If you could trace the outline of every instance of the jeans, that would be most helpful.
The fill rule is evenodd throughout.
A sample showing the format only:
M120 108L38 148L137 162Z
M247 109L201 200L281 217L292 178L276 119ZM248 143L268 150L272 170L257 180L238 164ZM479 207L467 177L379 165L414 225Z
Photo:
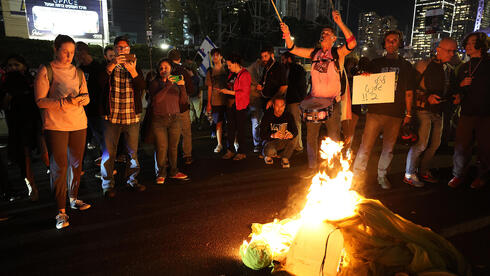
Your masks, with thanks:
M249 107L251 120L252 128L253 145L256 147L261 145L261 141L259 131L259 127L263 114L263 101L261 97L254 97L256 98L252 98L251 97Z
M120 124L114 124L106 120L104 122L104 126L105 148L103 149L101 165L102 187L104 189L111 189L115 186L113 173L118 144L121 134L125 137L127 150L130 160L126 165L126 176L129 176L127 183L133 186L138 183L137 179L140 169L137 152L138 148L139 130L140 122L128 125Z
M467 171L470 164L473 145L475 138L478 146L478 159L480 162L478 170L478 176L484 180L488 180L490 176L490 116L473 116L461 115L456 131L456 139L453 160L453 175L457 177L463 177Z
M189 97L190 107L190 118L191 122L198 121L201 115L202 111L202 91L200 91L198 96L193 97Z
M298 131L298 133L293 142L294 146L294 150L301 151L303 150L302 135L302 129L301 112L299 107L300 103L291 103L287 105L287 111L292 114Z
M227 107L227 134L228 150L235 152L234 142L236 136L236 139L239 145L237 152L243 154L246 152L246 145L245 147L246 141L245 132L248 124L246 123L248 110L246 109L240 110L236 110L235 104L231 107Z
M45 130L46 139L50 160L50 181L51 187L54 191L58 209L66 209L67 182L69 187L69 198L77 198L78 194L78 190L80 183L80 176L82 168L82 160L85 148L86 138L86 129L75 131L63 131Z
M181 127L181 133L183 138L182 141L183 156L184 158L193 156L192 155L192 138L191 125L190 114L190 110L188 110L184 112L179 114L179 118Z
M319 146L319 134L321 126L325 124L327 131L327 136L336 141L340 141L340 127L341 123L340 118L340 103L335 103L333 111L330 118L325 121L319 123L309 122L306 123L307 129L307 143L308 163L308 167L313 169L317 167L318 156Z
M104 132L103 126L104 126L103 120L101 116L88 116L87 119L88 127L92 133L93 137L95 138L96 142L100 147L101 149L105 147Z
M366 116L366 121L361 144L354 163L354 174L360 174L366 171L367 166L371 151L380 133L383 132L383 139L382 152L378 164L378 177L382 177L386 176L388 168L391 163L393 156L393 151L398 135L403 118L395 117L381 114L369 113Z
M295 144L293 143L295 142L294 138L292 139L275 139L270 141L266 141L264 144L263 149L263 155L265 156L272 157L277 156L279 151L283 150L283 151L280 157L289 159L293 153Z
M167 173L167 155L170 167L170 175L172 176L178 173L177 164L177 155L179 139L181 134L181 128L179 116L175 114L174 115L162 116L154 115L151 124L151 128L155 138L155 170L157 177L166 177Z
M425 174L429 169L429 165L441 143L441 139L443 120L441 115L427 111L418 111L417 116L420 123L418 133L418 142L410 147L407 157L406 168L406 173L411 174L415 174L417 171L420 154L423 154L420 164L420 173ZM431 142L428 147L429 137Z

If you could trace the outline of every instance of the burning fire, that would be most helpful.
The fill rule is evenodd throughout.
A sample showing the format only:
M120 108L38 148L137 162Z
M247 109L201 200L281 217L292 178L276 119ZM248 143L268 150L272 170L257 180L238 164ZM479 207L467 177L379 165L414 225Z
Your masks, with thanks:
M280 221L276 219L273 222L265 224L253 224L250 242L245 240L240 248L240 252L242 259L251 246L259 244L266 247L272 260L281 261L284 259L296 235L301 227L306 224L311 225L320 224L326 221L338 221L355 215L357 204L364 198L354 191L350 190L353 176L353 173L349 169L351 162L351 158L350 154L345 155L342 153L343 143L337 143L329 138L322 141L320 153L322 159L325 159L321 167L321 171L314 176L310 187L305 206L297 215L292 218L285 219Z

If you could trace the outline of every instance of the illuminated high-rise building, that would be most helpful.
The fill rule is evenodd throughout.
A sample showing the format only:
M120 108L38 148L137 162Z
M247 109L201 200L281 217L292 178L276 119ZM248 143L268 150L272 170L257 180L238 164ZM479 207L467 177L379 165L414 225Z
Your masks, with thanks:
M438 40L444 37L449 37L453 31L454 20L455 16L455 1L461 1L459 0L416 0L413 15L412 33L410 43L413 49L414 58L418 59L422 58L426 58L430 56L433 49L434 51L435 44Z
M453 31L451 35L460 45L465 35L473 31L475 23L477 12L478 4L479 0L454 0L456 7L455 11L453 27Z
M384 34L388 31L397 29L398 25L398 21L392 16L387 16L383 17L379 16L375 11L359 13L358 32L356 37L359 46L357 48L361 55L373 56L381 54L383 50L382 43L382 38Z

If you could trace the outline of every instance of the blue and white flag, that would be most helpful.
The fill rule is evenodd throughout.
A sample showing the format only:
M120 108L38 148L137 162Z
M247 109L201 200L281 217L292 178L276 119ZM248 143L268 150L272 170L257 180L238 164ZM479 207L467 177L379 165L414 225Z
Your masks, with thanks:
M211 57L210 53L212 49L217 48L217 46L212 42L210 38L206 36L200 47L198 51L199 55L201 56L203 60L199 68L198 69L199 74L203 77L205 77L208 69L211 65Z

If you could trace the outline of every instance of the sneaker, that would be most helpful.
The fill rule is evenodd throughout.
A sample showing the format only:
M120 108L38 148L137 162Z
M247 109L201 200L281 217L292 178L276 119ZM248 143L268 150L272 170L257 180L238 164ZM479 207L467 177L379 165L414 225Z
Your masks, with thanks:
M235 151L238 151L239 147L239 145L236 141L234 144Z
M223 146L220 144L219 144L215 147L214 152L214 153L218 153L222 151L223 150Z
M65 213L59 213L56 217L56 228L59 229L65 228L65 227L69 226L69 221L68 223L69 216Z
M157 177L156 180L156 184L159 185L163 185L165 181L165 177Z
M76 199L76 200L70 202L70 206L72 209L85 210L90 208L92 206L89 204L85 203L81 200Z
M102 176L100 171L97 171L94 175L95 179L96 178L102 179ZM116 175L117 174L117 170L113 170L113 175Z
M273 163L273 158L269 157L270 156L265 156L264 159L265 164L270 165L274 164Z
M317 170L312 168L309 168L307 169L300 174L300 177L304 179L310 179L314 177L317 173Z
M485 186L485 181L478 177L479 178L477 178L471 183L470 187L473 189L479 189Z
M143 185L139 183L134 183L136 184L128 184L129 187L133 189L133 190L138 192L142 192L146 190L146 186Z
M381 176L383 177L378 176L378 179L377 177L378 182L381 187L381 188L386 190L391 189L392 186L390 182L386 176Z
M94 162L96 166L100 166L101 165L102 157L101 156L99 157L98 158L94 160Z
M177 172L174 176L170 176L170 178L174 179L183 180L187 180L189 179L188 175L185 174L181 172Z
M290 168L290 164L288 159L286 158L282 158L281 162L282 168Z
M233 158L235 155L235 153L234 153L229 150L228 150L225 155L222 156L222 159L226 159L225 160Z
M457 188L463 181L464 180L460 177L455 177L457 176L453 177L448 183L448 186L452 188Z
M233 159L233 160L237 161L242 160L246 158L246 155L241 153L237 154L236 154Z
M430 171L426 171L428 172L424 174L420 174L420 177L422 181L435 184L438 183L439 180L432 175Z
M193 163L193 161L192 157L184 157L184 163L187 165L189 165Z
M415 174L411 174L405 173L405 175L403 181L405 183L415 187L424 187L424 183L418 179L417 175Z
M260 153L261 151L261 147L259 146L254 146L253 152L256 153Z
M88 150L92 150L96 148L96 146L95 145L91 143L87 143L87 148Z

